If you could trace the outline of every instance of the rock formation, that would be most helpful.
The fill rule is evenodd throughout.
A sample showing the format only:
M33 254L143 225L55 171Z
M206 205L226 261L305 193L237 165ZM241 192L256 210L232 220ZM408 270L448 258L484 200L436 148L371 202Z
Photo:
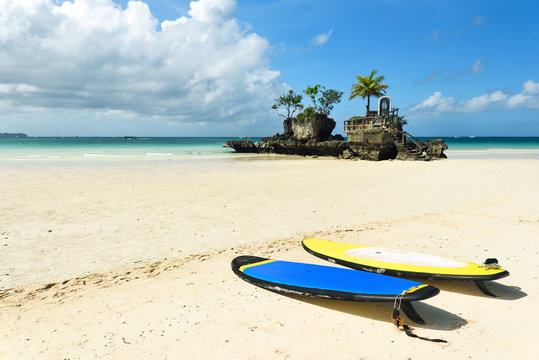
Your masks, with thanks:
M316 113L312 118L302 117L294 118L290 119L292 136L295 140L304 141L316 140L321 141L327 140L330 136L336 125L336 123L333 119L329 118L325 115Z
M446 158L448 157L444 154L444 150L448 149L448 147L442 139L433 139L423 142L427 147L426 153L426 157L427 156L431 158Z
M329 156L347 159L357 159L377 161L397 158L399 151L397 142L392 140L391 135L386 136L383 130L377 130L376 138L369 134L365 141L345 141L341 135L331 135L336 124L334 120L322 114L317 114L312 118L286 118L283 123L284 133L264 138L259 142L254 143L250 140L235 140L227 141L224 146L232 148L239 153L285 154L294 155ZM430 158L444 158L443 150L448 147L442 140L431 140L432 144L426 154ZM380 138L383 134L382 138L388 141L378 142L368 140ZM406 159L413 159L407 153Z

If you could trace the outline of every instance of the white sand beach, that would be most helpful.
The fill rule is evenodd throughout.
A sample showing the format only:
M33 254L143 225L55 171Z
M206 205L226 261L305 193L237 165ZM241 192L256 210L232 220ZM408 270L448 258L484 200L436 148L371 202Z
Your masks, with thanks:
M534 318L538 301L539 160L448 160L428 162L376 162L274 157L241 159L210 166L165 163L123 166L45 166L2 169L0 215L0 359L279 359L480 359L525 359L533 354L539 334ZM239 279L230 269L230 260L243 254L330 265L302 250L301 242L306 236L407 250L480 263L490 257L497 258L511 276L486 284L498 297L487 297L468 282L425 281L440 288L441 294L413 305L428 323L414 327L418 335L446 339L446 346L411 338L396 330L390 319L392 304L356 303L283 296L254 286Z

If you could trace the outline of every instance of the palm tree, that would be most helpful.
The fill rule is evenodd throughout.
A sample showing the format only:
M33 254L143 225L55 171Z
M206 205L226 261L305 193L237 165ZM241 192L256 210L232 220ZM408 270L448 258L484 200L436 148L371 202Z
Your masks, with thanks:
M358 81L357 83L352 84L351 93L349 100L350 100L360 95L364 100L366 96L368 100L366 107L368 116L370 107L370 96L380 97L385 94L385 90L388 86L380 83L386 78L382 75L377 77L374 77L378 70L372 70L370 76L366 77L356 76Z

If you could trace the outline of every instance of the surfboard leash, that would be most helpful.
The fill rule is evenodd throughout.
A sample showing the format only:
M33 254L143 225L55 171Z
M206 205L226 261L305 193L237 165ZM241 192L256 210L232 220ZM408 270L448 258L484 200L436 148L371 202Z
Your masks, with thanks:
M419 336L413 332L414 329L404 322L400 316L400 310L402 298L406 293L406 291L404 291L395 298L394 304L394 308L392 312L391 318L393 323L399 331L404 331L407 336L441 344L445 343L446 344L444 347L449 345L448 341L441 339L435 339L424 337Z

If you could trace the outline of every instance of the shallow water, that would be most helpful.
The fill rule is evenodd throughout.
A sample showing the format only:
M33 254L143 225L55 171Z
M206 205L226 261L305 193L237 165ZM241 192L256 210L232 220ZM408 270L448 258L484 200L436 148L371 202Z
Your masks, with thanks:
M0 161L5 166L8 162L15 166L20 166L24 163L35 165L40 163L69 162L86 164L99 162L103 163L112 162L116 164L120 163L141 162L210 160L214 162L220 162L252 155L252 154L236 154L233 149L223 147L224 142L238 138L218 137L205 138L199 137L144 137L133 139L118 137L31 137L33 138L0 139ZM539 137L446 137L442 139L449 145L445 153L451 159L519 158L524 159L539 159ZM255 142L262 138L249 138ZM432 138L419 138L424 141Z

